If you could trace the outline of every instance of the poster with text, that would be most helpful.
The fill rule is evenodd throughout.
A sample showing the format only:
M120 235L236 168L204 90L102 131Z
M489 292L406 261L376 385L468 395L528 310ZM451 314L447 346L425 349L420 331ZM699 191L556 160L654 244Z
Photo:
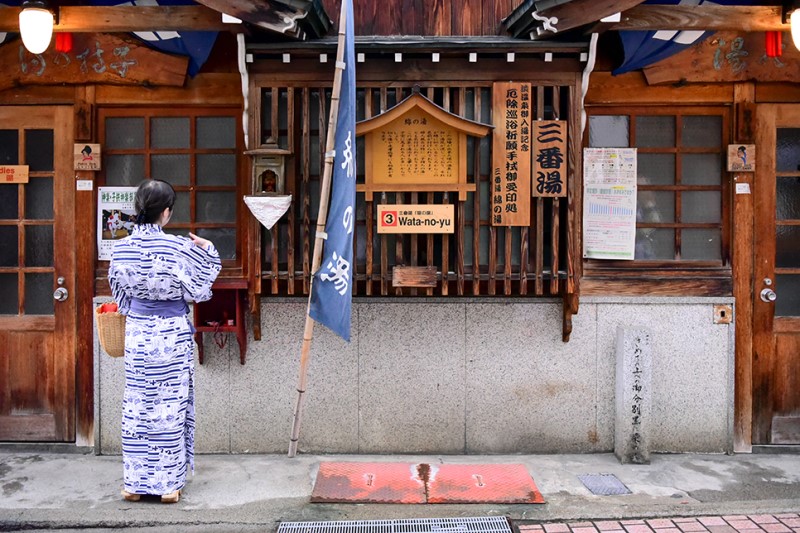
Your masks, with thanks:
M635 148L584 148L584 156L583 257L594 259L633 260L635 253L637 182L637 154Z
M136 217L134 203L136 187L98 187L98 200L97 243L99 260L110 260L115 242L129 235L135 225Z

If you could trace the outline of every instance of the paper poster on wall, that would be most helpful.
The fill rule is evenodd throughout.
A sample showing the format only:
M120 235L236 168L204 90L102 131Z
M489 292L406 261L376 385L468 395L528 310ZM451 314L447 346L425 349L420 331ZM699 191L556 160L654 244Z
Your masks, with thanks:
M134 227L136 218L134 204L136 187L98 187L98 199L97 244L99 260L110 260L115 242L129 235Z
M727 170L733 172L754 172L756 159L756 146L752 144L743 145L737 144L732 145L728 145L727 154Z
M73 154L74 170L83 171L98 171L102 169L101 156L101 144L89 144L79 143L74 145Z
M637 157L635 148L584 148L584 174L583 257L595 259L633 260L635 253L637 183Z

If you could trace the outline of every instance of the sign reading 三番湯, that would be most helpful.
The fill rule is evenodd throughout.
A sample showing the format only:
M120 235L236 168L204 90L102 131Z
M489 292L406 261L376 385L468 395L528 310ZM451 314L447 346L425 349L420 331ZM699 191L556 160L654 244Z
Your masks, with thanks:
M567 122L555 120L543 120L534 122L533 175L533 197L567 197L567 180L568 164L566 151L567 135Z

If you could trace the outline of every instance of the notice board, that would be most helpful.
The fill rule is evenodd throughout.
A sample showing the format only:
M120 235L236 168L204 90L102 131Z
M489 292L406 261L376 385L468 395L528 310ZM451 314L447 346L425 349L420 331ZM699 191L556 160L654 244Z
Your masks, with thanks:
M492 152L493 160L491 183L492 216L491 221L493 226L530 226L531 179L531 85L527 83L494 83L492 88L494 125Z
M584 148L583 258L596 259L633 260L635 251L637 182L637 153L635 148Z

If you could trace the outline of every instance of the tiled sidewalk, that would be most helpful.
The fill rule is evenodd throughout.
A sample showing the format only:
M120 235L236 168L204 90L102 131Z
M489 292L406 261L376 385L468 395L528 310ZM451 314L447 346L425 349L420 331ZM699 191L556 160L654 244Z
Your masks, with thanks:
M700 517L645 519L630 520L539 523L532 523L525 521L513 521L520 533L697 533L701 532L722 533L755 533L759 532L776 533L800 533L800 516L797 512L784 514L704 516Z

